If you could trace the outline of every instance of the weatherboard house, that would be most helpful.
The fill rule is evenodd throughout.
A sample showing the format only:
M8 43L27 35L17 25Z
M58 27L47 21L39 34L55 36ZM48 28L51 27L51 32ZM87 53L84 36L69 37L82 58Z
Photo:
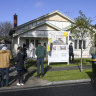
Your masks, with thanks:
M57 10L55 11L50 13L42 16L33 20L23 24L19 26L17 26L17 16L15 13L14 18L14 27L12 31L10 31L11 36L13 37L12 42L12 50L14 54L16 53L18 45L19 46L23 46L23 43L26 43L27 47L29 47L29 44L32 39L34 43L35 48L36 47L38 42L41 42L41 44L46 44L47 46L48 42L48 32L55 31L66 31L71 25L72 24L74 23L74 20L73 20L67 16ZM69 37L69 42L73 42L74 53L74 57L76 58L80 58L81 53L80 49L81 45L81 40L77 39L72 39L71 37L71 33ZM91 45L91 41L90 37L87 36L83 41L83 58L87 58L90 57L89 54L90 47ZM27 51L28 53L28 57L29 55L29 50Z

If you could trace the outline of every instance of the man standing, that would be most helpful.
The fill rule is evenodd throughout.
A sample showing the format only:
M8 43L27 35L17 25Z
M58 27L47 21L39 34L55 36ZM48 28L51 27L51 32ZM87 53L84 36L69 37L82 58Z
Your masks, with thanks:
M35 57L34 56L34 47L32 39L29 45L30 55L31 58Z
M70 63L74 63L74 55L73 50L72 41L69 46L69 61ZM72 56L72 60L71 58Z
M0 50L0 65L1 77L2 81L1 79L1 86L4 86L4 73L6 73L6 86L8 86L9 80L9 68L10 64L11 54L10 50L8 50L6 45L3 45L2 50Z
M96 48L94 43L93 43L91 48L90 49L89 53L91 54L93 60L94 58L95 60Z
M41 43L38 43L38 47L36 49L36 53L35 51L37 58L37 77L40 77L40 64L41 66L41 76L44 76L44 58L46 55L46 51L45 47L41 46Z

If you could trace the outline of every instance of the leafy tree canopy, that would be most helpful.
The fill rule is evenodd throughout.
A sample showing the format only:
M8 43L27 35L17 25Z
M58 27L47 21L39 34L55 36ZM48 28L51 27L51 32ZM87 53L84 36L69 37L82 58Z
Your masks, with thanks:
M94 32L95 32L93 26L91 24L92 20L91 19L86 17L85 14L83 14L81 10L80 9L79 13L81 15L74 19L75 21L73 25L72 25L70 29L72 34L73 34L73 38L74 36L78 38L83 37L85 36L86 38L86 34L89 33L90 33L91 38L92 37Z

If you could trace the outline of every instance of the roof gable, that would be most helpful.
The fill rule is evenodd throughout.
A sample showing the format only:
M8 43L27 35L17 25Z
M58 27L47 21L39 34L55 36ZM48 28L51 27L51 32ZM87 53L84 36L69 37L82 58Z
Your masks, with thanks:
M69 20L61 16L57 13L53 14L52 15L45 18L45 20L54 21L61 21L68 22Z
M57 9L56 11L49 13L38 18L28 22L16 27L15 29L14 27L15 30L23 27L36 21L38 21L42 19L42 20L46 19L44 20L57 20L70 21L72 23L74 23L74 20L73 20L59 11ZM57 18L58 16L58 20Z

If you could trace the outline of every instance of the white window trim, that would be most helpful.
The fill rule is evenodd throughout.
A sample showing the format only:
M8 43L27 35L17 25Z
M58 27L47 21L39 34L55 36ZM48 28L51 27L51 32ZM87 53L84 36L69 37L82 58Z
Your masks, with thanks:
M81 50L80 48L79 50L79 40L81 39L74 39L77 40L77 49L75 49L75 41L74 44L74 50L78 50L76 51ZM87 49L86 48L86 39L82 39L85 41L85 49L82 49L83 50Z

